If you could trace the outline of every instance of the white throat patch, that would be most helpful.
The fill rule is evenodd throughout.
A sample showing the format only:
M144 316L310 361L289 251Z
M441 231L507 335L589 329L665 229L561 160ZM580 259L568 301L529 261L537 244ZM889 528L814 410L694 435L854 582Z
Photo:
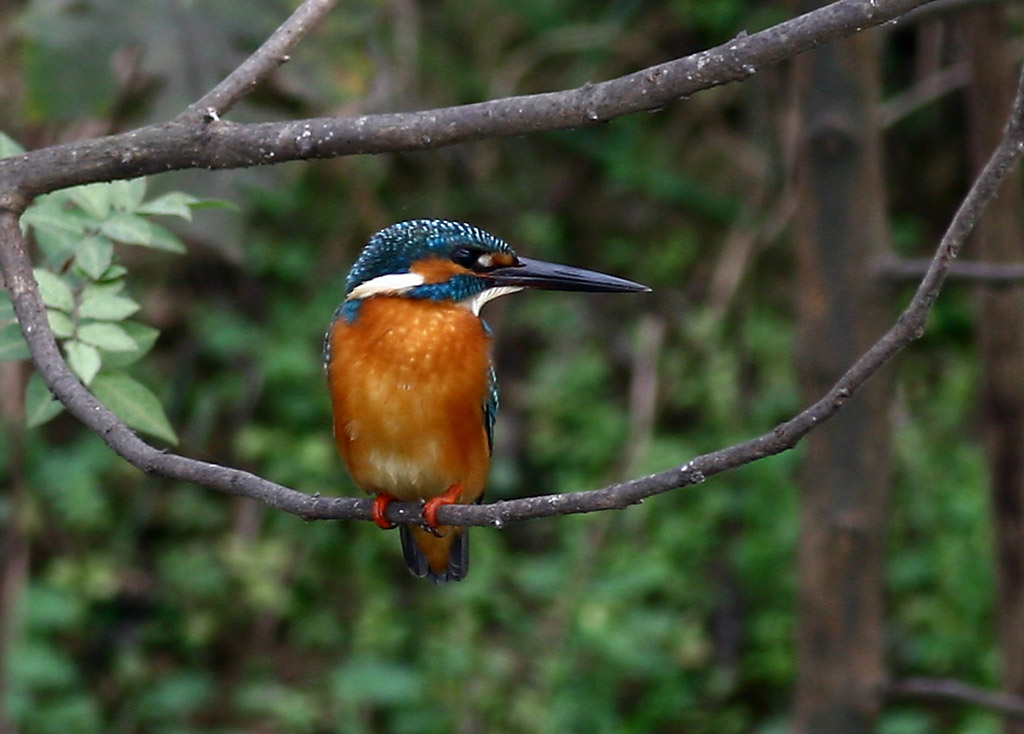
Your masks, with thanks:
M489 288L460 303L471 310L474 315L478 316L483 305L492 300L501 296L517 292L524 288L516 286L497 286Z
M416 273L408 272L402 273L388 274L376 277L357 286L347 296L346 300L357 300L379 295L398 295L406 292L425 283L424 277Z

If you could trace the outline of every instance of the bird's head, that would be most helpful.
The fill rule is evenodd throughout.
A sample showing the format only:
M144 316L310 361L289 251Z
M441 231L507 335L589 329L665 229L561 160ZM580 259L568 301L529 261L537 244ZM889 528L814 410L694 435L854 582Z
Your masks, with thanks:
M480 229L464 223L441 220L424 219L398 223L376 233L363 250L348 275L345 302L341 311L350 319L355 317L360 301L376 296L387 296L461 303L477 314L484 303L498 296L528 288L574 291L610 292L632 292L649 291L647 287L628 280L583 269L519 257L506 242Z

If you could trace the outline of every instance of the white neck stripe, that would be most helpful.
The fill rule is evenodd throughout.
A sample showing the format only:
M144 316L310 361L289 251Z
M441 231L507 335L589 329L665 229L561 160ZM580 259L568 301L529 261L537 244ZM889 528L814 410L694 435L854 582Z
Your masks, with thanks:
M523 287L511 286L498 286L489 288L460 303L470 309L474 315L478 316L482 307L488 302L498 297L520 291Z
M382 275L360 284L349 293L346 300L357 300L379 295L398 295L406 292L425 283L424 277L418 273L407 272Z

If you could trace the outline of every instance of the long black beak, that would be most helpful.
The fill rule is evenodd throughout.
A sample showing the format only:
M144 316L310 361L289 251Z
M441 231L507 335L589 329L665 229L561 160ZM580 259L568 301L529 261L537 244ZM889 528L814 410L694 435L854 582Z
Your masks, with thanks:
M519 258L516 265L489 271L485 276L500 286L507 286L569 291L602 292L649 292L651 288L622 278L580 268L525 258Z

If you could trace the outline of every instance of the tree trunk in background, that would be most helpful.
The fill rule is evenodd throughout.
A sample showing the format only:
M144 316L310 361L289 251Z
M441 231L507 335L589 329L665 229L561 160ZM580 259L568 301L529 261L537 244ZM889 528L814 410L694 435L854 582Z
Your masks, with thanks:
M860 734L875 729L884 674L883 612L885 520L890 491L889 422L891 379L884 369L830 422L808 437L802 481L801 539L799 552L798 671L794 730L802 734ZM854 39L837 42L797 59L795 69L800 131L797 151L798 207L797 218L799 339L798 360L805 401L817 399L887 327L887 299L871 265L887 246L885 192L880 161L880 134L876 119L880 89L877 33L867 32Z
M17 730L8 712L10 651L19 637L19 617L17 610L27 587L29 578L30 544L26 527L27 495L25 438L24 393L28 365L24 362L5 362L0 365L0 429L3 433L0 440L6 442L7 458L7 471L2 481L8 503L7 514L0 535L0 734L16 734Z
M1004 690L1024 695L1024 293L1019 287L1003 289L983 288L978 295L980 344L983 372L981 419L989 464L997 562L997 629L1002 657ZM995 5L967 13L967 44L974 79L969 87L971 149L973 169L979 170L1000 140L1014 95L1014 61L1009 35L1011 24L1007 6ZM1024 224L1021 217L1020 172L1010 174L999 197L992 201L977 227L972 245L978 259L990 262L1024 262ZM1024 722L1006 722L1006 734L1024 734Z

